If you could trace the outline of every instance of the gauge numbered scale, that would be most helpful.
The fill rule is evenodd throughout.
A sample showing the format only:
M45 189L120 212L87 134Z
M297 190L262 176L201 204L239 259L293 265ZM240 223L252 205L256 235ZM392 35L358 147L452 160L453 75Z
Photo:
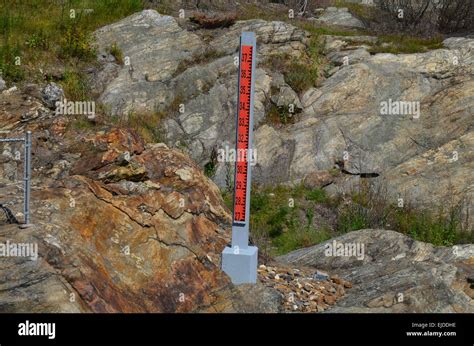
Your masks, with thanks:
M239 65L237 115L236 118L236 158L234 176L234 198L232 246L235 247L244 248L248 246L249 220L251 177L251 159L253 123L254 88L255 62L255 51L256 47L254 33L243 32L241 39Z

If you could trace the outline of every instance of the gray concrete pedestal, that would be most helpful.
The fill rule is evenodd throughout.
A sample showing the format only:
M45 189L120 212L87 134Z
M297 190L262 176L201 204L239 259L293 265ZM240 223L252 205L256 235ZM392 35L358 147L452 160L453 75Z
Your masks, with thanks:
M243 249L236 246L234 248L227 246L222 253L222 269L231 279L232 283L237 284L252 283L256 283L257 277L258 248L254 246L249 246Z

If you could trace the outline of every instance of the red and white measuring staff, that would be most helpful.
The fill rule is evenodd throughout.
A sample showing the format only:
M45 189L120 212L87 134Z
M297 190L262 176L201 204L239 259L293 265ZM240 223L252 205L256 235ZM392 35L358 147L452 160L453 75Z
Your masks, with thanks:
M249 230L250 204L251 176L251 172L253 125L254 91L256 58L256 41L255 34L251 32L243 32L241 36L240 46L239 67L237 111L236 122L236 157L234 177L234 207L232 231L232 248L237 249L244 249L248 248Z

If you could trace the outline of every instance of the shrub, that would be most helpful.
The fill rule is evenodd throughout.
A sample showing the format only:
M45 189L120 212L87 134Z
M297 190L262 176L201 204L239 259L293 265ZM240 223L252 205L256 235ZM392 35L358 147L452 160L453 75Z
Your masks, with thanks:
M377 3L382 12L382 17L385 22L372 23L372 29L379 29L376 31L391 32L400 31L427 36L435 35L439 32L443 32L450 33L462 31L468 31L474 29L474 4L472 1L460 0L381 0Z
M474 28L474 1L454 0L448 1L446 0L441 2L439 9L438 24L440 31L447 33L466 31L472 31Z
M327 201L327 197L326 192L322 189L313 189L306 192L306 199L312 201L319 203L323 203Z
M315 85L316 79L317 76L312 71L311 67L305 64L297 62L292 62L288 67L287 73L285 75L285 80L288 85L294 90L299 93L304 91Z
M202 28L206 29L225 28L230 26L234 24L236 19L236 14L230 13L231 14L219 13L212 13L194 12L190 17L190 21L197 24Z
M291 57L286 54L281 54L279 55L273 55L269 57L265 63L265 65L283 74L285 81L292 89L298 93L302 93L311 87L315 86L318 78L318 62L312 59L308 62L304 62L304 60L294 61Z
M315 229L312 223L315 206L326 203L326 198L321 198L323 193L307 189L302 185L291 187L280 185L273 187L252 187L250 206L251 210L250 225L250 235L252 242L265 252L265 256L279 255L305 246L309 246L328 239L330 235L329 229L323 228ZM223 196L225 202L230 210L233 206L232 193L225 189ZM306 222L300 216L306 215Z
M78 58L84 60L88 60L92 59L95 55L94 50L91 44L91 37L89 32L83 30L80 26L76 25L71 25L66 28L63 34L60 46L62 50L60 50L62 57L73 57Z
M443 208L426 209L412 205L405 196L404 208L400 208L390 199L384 182L369 183L370 179L363 179L347 193L329 197L323 189L308 189L301 185L291 187L280 185L272 187L253 187L251 197L250 229L252 242L265 249L266 256L280 255L302 247L310 246L347 232L369 228L380 228L400 232L416 240L444 246L474 242L474 233L468 213L464 213L469 203L464 199L456 203L451 201ZM315 212L322 209L329 213L331 219L313 221ZM230 210L233 206L232 192L223 191L223 199ZM290 197L294 202L289 204Z
M218 162L217 157L218 157L217 152L215 148L213 148L211 152L210 158L208 162L206 163L204 167L204 171L205 175L211 178L215 175L217 167Z
M50 44L49 42L49 38L46 33L42 30L40 30L40 31L31 35L30 36L25 43L29 48L37 48L45 50L49 49Z
M351 199L350 203L343 204L339 208L337 231L341 233L366 228L377 228L390 229L407 235L417 240L434 244L448 246L468 241L474 241L474 233L470 225L469 219L465 220L462 212L468 204L465 199L457 203L449 202L445 208L434 208L427 209L411 204L408 198L404 198L404 207L400 208L388 199L387 190L384 183L373 185L362 183L350 193Z

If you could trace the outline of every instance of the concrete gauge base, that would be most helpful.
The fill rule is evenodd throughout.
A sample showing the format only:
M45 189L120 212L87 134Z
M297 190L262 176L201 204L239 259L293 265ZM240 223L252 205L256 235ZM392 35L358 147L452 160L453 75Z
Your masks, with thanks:
M237 284L252 283L256 283L257 277L258 248L254 246L249 246L245 249L232 248L228 246L222 251L222 269L231 279L232 283Z

